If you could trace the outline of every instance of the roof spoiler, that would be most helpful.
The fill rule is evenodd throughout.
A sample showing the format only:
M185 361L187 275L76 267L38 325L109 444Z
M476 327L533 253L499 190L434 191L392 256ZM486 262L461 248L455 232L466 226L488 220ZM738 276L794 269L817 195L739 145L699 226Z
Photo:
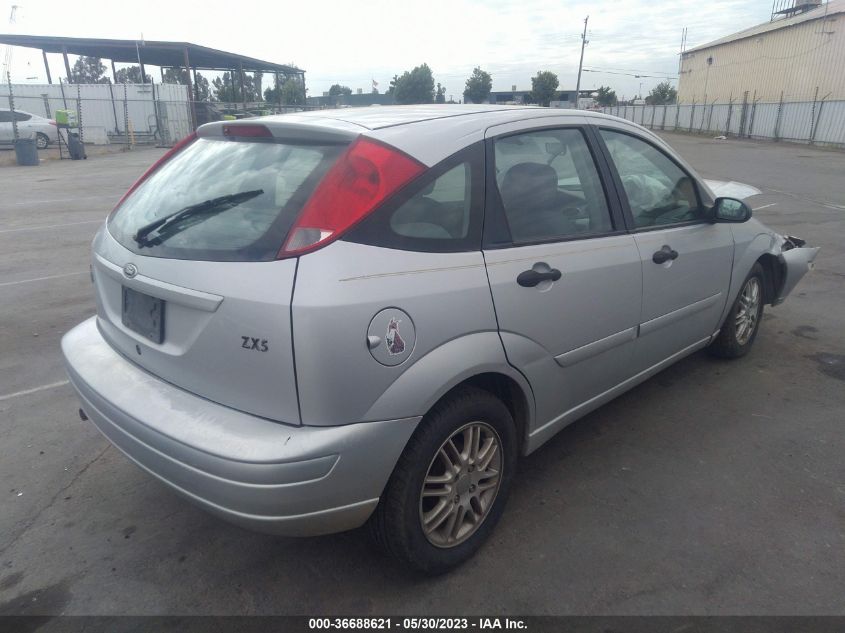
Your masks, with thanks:
M332 120L326 124L312 118L305 119L291 115L284 115L284 120L280 117L261 117L245 119L234 121L219 121L206 124L197 129L197 136L201 138L223 138L233 136L229 132L241 126L253 127L262 126L266 128L274 139L287 141L329 144L348 144L360 135L362 128L356 125L338 126L338 121Z

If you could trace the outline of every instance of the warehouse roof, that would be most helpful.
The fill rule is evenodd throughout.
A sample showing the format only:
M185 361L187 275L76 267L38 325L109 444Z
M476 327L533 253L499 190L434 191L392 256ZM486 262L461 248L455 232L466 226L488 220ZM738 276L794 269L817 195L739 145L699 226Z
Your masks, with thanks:
M845 0L831 0L829 2L809 11L784 19L774 20L739 32L687 50L685 54L703 50L735 41L756 36L805 22L822 18L836 14L845 12Z
M190 65L199 69L212 70L223 70L238 69L242 63L244 71L278 72L292 74L305 72L303 70L289 65L274 63L185 42L128 40L0 34L0 44L5 44L39 49L49 53L65 53L103 58L124 63L136 63L140 60L145 64L164 67L182 67L185 62L185 51L187 50Z

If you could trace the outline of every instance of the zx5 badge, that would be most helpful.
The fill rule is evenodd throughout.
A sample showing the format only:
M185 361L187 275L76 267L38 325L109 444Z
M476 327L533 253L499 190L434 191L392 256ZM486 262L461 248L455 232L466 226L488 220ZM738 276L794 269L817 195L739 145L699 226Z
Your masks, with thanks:
M241 336L242 342L241 348L263 352L267 352L269 348L267 339L262 339L245 336Z

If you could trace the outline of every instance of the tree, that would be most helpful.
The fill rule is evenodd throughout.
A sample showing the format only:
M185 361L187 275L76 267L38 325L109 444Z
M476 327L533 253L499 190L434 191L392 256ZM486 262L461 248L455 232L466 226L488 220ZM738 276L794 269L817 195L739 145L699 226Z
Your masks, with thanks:
M196 80L193 87L195 93L198 101L210 101L212 97L211 91L208 79L200 73L195 73ZM163 79L164 83L173 83L183 85L187 85L188 81L188 76L184 68L168 68L164 70Z
M194 83L194 91L199 101L208 101L212 100L212 96L208 79L200 73L196 73L196 80Z
M306 101L306 90L303 82L299 81L298 79L290 78L281 86L283 104L290 105L305 105Z
M184 68L165 68L163 75L163 83L171 83L187 85L187 74Z
M253 77L248 74L244 73L244 85L245 97L242 95L240 73L223 72L222 78L215 78L212 82L216 99L222 102L234 103L244 101L261 101L262 94L260 93L262 78L261 73L254 73Z
M653 105L675 104L677 97L677 90L673 87L669 81L663 81L653 88L650 93L646 98L646 103Z
M351 95L353 91L349 87L338 84L335 84L330 87L329 92L329 96L334 97L345 95Z
M532 99L542 106L548 107L556 92L559 85L559 81L557 75L549 71L538 71L537 75L531 79L532 83L532 92L531 90Z
M600 86L597 90L596 102L602 106L609 106L616 105L617 101L617 97L616 92L605 86Z
M409 71L405 71L402 76L395 76L391 84L391 90L397 104L405 104L432 103L435 97L435 89L433 75L429 66L425 63Z
M437 86L435 93L435 103L441 104L445 103L445 94L447 88L443 87L438 81Z
M283 82L279 88L267 88L264 92L265 101L273 103L280 103L283 105L304 105L306 102L306 91L302 82L295 78L289 78Z
M71 69L71 82L87 84L109 83L109 79L105 77L106 65L102 64L100 58L91 56L80 56Z
M140 66L135 65L127 68L123 68L117 71L116 76L116 83L151 83L151 78L149 74L145 75L142 81Z
M466 81L466 85L464 93L464 99L466 102L481 103L488 99L492 88L492 78L490 74L484 71L480 67L476 67L470 76Z

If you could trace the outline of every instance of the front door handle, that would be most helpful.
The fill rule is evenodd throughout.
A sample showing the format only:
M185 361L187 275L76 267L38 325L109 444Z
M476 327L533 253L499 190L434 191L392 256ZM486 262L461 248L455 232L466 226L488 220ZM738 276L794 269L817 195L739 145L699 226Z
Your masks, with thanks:
M557 269L552 269L546 272L539 272L531 269L521 272L517 278L517 283L524 287L534 287L543 281L558 281L562 275L561 271Z
M679 253L667 245L664 245L661 249L653 254L652 261L657 264L662 264L669 260L673 260L678 259Z

